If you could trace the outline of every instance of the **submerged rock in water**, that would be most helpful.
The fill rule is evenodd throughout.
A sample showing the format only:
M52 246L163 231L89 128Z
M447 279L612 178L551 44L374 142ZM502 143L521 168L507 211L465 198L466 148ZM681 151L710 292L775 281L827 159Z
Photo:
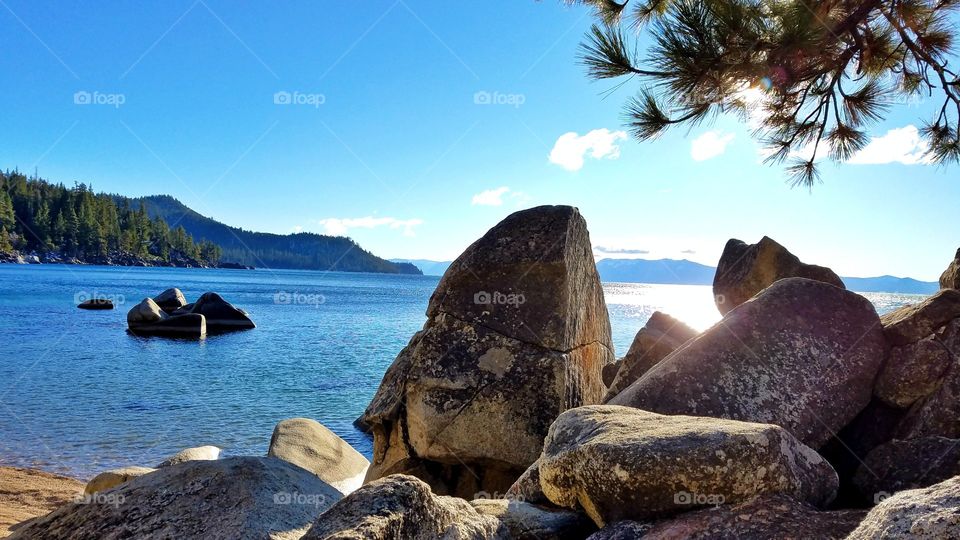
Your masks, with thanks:
M204 446L189 448L183 450L170 457L157 465L157 468L167 467L190 461L215 460L220 458L221 449L215 446L209 445Z
M741 502L763 493L783 493L817 506L824 506L834 498L838 485L837 475L826 461L779 426L700 417L660 415L626 407L601 405L582 407L565 412L550 427L539 464L540 484L548 500L562 507L583 510L600 527L621 520L641 520L666 516L701 507Z
M680 348L609 402L659 413L714 417L773 424L784 427L805 444L818 449L865 408L871 399L874 381L887 353L887 347L874 306L862 296L818 281L800 278L789 278L777 282L749 301L729 312L722 321Z
M725 314L780 279L798 277L820 281L841 288L845 288L841 279L829 268L803 263L783 246L765 235L757 244L749 245L740 240L732 239L727 242L716 270L713 286L716 304L721 314Z
M77 307L80 309L89 310L110 310L114 309L114 305L111 300L104 298L93 298L80 303Z
M127 482L114 489L91 496L90 503L69 504L16 530L12 539L91 540L122 538L257 538L276 540L293 540L301 537L317 517L341 498L341 494L311 473L284 461L273 458L236 457L213 461L192 461L161 469Z
M436 492L471 498L479 491L503 493L539 455L550 423L565 409L601 401L605 389L601 377L602 368L613 360L610 326L585 221L574 207L548 206L513 213L467 249L448 269L430 300L425 328L416 334L388 370L361 422L373 428L374 458L367 480L395 473L411 474L427 481Z
M268 456L280 458L314 473L325 482L345 494L351 493L362 485L370 462L346 442L317 421L305 418L295 418L280 421L275 428L269 445Z

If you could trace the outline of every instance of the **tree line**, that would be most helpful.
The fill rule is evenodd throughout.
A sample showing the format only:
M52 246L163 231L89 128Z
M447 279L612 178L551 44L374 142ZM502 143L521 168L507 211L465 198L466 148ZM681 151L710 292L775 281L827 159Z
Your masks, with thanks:
M0 252L24 252L53 253L82 262L128 264L130 259L152 264L200 265L216 266L223 252L218 245L206 240L197 241L181 226L172 229L162 217L150 218L143 202L133 209L128 199L122 199L106 194L95 194L91 186L79 182L69 189L62 184L54 184L38 178L29 178L18 171L0 172Z

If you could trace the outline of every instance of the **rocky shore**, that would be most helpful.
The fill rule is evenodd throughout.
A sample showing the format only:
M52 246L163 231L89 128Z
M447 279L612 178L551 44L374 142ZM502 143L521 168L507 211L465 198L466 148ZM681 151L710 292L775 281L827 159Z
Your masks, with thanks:
M167 260L157 257L143 257L124 252L116 251L102 256L88 257L75 257L56 252L37 252L21 253L17 251L9 252L0 252L0 263L17 264L59 264L115 266L156 267L201 268L245 269L254 269L253 267L230 262L223 262L213 265L188 257L178 254Z
M942 290L920 303L879 317L870 301L846 289L831 269L802 262L783 246L766 237L752 245L734 239L726 244L714 283L715 302L724 319L700 334L667 314L655 313L622 359L616 357L586 222L574 207L548 206L516 212L478 239L450 266L427 305L427 321L387 370L372 401L358 421L374 438L372 463L319 423L302 417L277 424L265 456L219 458L219 449L196 447L157 464L132 463L124 469L105 472L86 485L84 497L14 529L13 538L510 539L577 539L960 538L960 291L955 288L960 253L941 278Z

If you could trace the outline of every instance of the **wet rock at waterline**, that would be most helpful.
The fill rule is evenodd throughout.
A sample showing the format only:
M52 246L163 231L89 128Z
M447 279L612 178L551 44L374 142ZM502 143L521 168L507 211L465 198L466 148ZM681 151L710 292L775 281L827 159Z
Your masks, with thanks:
M185 449L179 452L167 459L157 465L157 468L162 468L190 461L211 460L216 460L220 458L221 449L215 446L209 445L204 446L194 447Z
M127 314L128 330L135 335L193 338L203 337L207 332L206 322L203 316L194 314L175 315L171 316L162 311L152 299L146 297L142 302L133 307Z
M89 310L111 310L115 307L113 303L110 299L102 298L94 298L82 302L76 306L80 309Z

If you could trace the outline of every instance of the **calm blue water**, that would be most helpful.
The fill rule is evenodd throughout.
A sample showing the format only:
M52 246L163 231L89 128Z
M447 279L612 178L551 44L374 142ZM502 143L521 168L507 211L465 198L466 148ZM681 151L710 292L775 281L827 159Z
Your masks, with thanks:
M230 455L260 455L266 452L274 424L285 418L301 416L317 419L369 457L372 443L351 425L371 399L387 366L425 321L424 310L438 277L258 270L254 271L109 267L0 265L0 463L40 468L84 478L115 466L152 465L185 447L214 444ZM173 286L181 288L190 301L212 289L249 313L259 328L192 341L136 337L126 334L125 312L138 301ZM661 309L702 330L719 319L709 287L607 283L605 289L617 351L621 356L654 310ZM114 298L119 308L111 311L81 311L74 305L94 293ZM918 299L902 295L869 295L882 312Z

